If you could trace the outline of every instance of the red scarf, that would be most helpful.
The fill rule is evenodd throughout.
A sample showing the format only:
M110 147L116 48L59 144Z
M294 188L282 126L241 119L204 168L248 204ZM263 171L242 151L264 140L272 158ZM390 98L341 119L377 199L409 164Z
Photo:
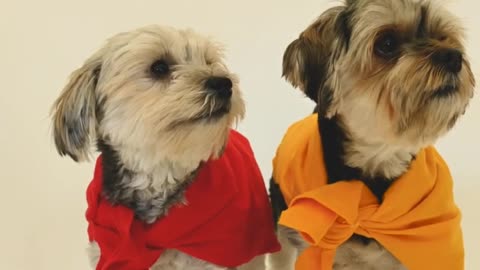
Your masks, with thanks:
M232 130L224 153L218 160L210 160L203 165L194 181L186 191L187 206L179 205L172 207L167 216L150 225L144 223L136 219L132 210L123 206L112 206L102 195L102 156L97 159L94 177L87 190L88 208L86 214L88 225L89 240L97 242L102 253L96 270L145 270L150 268L157 260L165 249L175 249L194 257L224 267L236 267L248 262L256 256L281 250L275 235L271 208L263 180L252 150L247 139L237 132Z

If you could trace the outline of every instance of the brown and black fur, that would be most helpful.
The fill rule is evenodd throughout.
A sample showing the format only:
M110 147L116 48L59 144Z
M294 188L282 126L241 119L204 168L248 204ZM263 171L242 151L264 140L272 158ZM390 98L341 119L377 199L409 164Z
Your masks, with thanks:
M362 180L381 202L385 193L395 180L409 169L410 164L420 149L433 143L450 130L465 111L473 94L475 82L465 50L462 27L455 17L446 10L428 1L396 0L348 0L342 5L328 9L287 47L283 59L283 77L317 104L313 113L318 113L318 128L322 136L323 154L329 183L340 181ZM334 270L396 270L405 269L399 261L374 240L356 235L338 248L334 266ZM269 257L270 269L293 269L295 258L307 245L294 230L280 226L278 232L284 251ZM270 194L276 220L287 206L275 179L270 180Z

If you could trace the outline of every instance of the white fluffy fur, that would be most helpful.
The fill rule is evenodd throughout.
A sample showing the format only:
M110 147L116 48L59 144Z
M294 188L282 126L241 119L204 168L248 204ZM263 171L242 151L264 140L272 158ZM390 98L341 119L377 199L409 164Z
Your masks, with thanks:
M159 202L170 195L202 162L219 156L222 152L230 129L235 122L243 118L245 108L236 76L229 71L224 63L219 44L190 30L179 30L170 27L150 26L118 34L107 40L106 44L85 62L80 68L73 72L67 85L53 107L54 135L57 148L62 155L69 155L77 161L88 160L91 154L91 142L97 139L105 140L119 155L123 170L132 172L128 178L120 179L126 192L123 196L135 196L145 201L159 197ZM226 269L173 250L166 250L152 268L166 270L186 269L219 270ZM210 114L220 106L214 96L206 90L205 82L212 77L223 77L232 80L232 94L229 111L222 116L210 119ZM150 67L155 60L165 59L170 65L171 72L161 79L152 77ZM97 243L90 243L88 252L94 269L100 255ZM240 269L264 269L263 257L259 257ZM145 220L152 223L158 216L159 210Z

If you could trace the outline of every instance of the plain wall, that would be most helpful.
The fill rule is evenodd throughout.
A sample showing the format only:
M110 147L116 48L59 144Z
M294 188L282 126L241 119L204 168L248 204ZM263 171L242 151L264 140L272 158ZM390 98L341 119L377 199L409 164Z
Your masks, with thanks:
M199 32L211 35L226 45L227 61L231 69L239 75L247 103L247 116L239 128L251 141L264 176L268 178L271 171L271 160L286 127L311 112L314 105L281 78L281 60L285 48L298 34L324 10L336 2L317 0L283 1L276 0L253 0L233 1L217 0L187 1L183 0L167 1L56 1L52 0L34 1L10 1L0 0L0 136L1 149L0 162L0 269L73 270L88 269L86 253L85 189L92 176L93 163L77 164L56 154L50 134L49 108L66 82L66 77L112 34L149 24L164 24L180 27L191 27ZM450 134L439 141L438 148L448 162L456 182L456 198L465 215L463 219L468 270L480 269L480 234L477 230L480 226L480 172L478 134L480 105L477 95L465 116ZM480 18L478 14L480 3L474 0L451 1L450 8L464 20L468 33L468 49L475 74L479 75L480 49Z

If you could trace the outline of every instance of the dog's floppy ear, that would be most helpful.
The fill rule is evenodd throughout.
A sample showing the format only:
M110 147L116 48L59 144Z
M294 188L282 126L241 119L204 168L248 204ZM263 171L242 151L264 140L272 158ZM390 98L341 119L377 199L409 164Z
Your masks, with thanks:
M311 99L317 103L318 88L320 84L320 81L324 75L325 71L321 69L325 66L321 65L323 53L321 51L317 51L314 45L308 40L302 37L300 37L288 45L283 57L283 69L282 76L294 86L299 88Z
M63 90L59 98L56 100L52 109L53 131L54 140L58 153L62 156L68 155L76 162L89 160L91 135L95 132L96 120L96 99L95 90L101 70L101 59L98 54L93 56L85 62L83 66L76 70L72 73L66 86Z
M343 23L338 20L343 20L342 15L346 7L334 7L325 12L309 27L298 38L288 45L283 57L283 71L282 76L294 86L299 88L311 99L316 102L320 114L326 113L331 102L332 90L328 88L325 84L331 70L332 61L332 56L337 48L344 39L340 37L344 33L340 33Z

